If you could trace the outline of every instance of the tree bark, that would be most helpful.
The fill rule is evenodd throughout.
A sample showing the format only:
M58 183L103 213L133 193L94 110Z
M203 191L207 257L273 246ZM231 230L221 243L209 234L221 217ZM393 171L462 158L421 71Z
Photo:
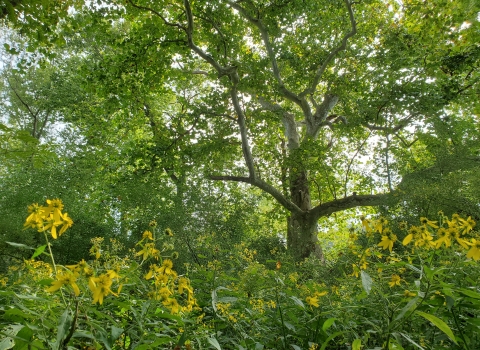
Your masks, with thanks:
M311 208L311 201L307 170L302 166L301 149L291 149L290 154L290 199L295 205L301 209L302 213L292 213L287 219L287 247L296 261L300 261L312 255L315 256L323 261L323 255L321 247L318 243L317 233L318 235L318 218L314 217L310 212Z

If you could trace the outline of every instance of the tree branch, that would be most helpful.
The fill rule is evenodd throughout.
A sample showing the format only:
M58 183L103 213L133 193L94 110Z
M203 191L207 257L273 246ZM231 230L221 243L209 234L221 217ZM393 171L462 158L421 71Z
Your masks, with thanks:
M302 97L314 93L318 84L319 84L321 77L329 64L336 55L341 51L345 50L348 39L352 37L357 33L356 24L352 7L350 0L345 0L345 1L349 15L350 22L353 29L344 36L340 45L331 51L323 63L318 69L313 80L311 85L304 90L299 96Z
M297 129L297 125L294 115L286 111L279 105L275 103L271 103L259 96L258 101L264 109L280 115L285 129L285 134L288 140L288 144L287 145L290 150L299 148L300 144L300 137Z
M38 109L35 113L31 108L23 99L18 92L13 86L8 78L6 80L9 87L11 88L15 95L23 106L25 107L32 118L33 120L33 125L31 133L31 136L38 139L40 135L39 134L37 138L37 127L39 110Z
M285 86L280 72L272 45L270 41L268 32L266 28L261 20L253 17L248 13L248 11L237 3L232 1L227 1L230 6L238 11L251 23L258 28L268 54L271 64L272 64L273 74L279 86L279 90L284 97L300 106L306 116L311 116L311 110L305 98L301 98L296 94L287 88Z
M256 187L268 193L273 197L286 209L291 212L296 214L300 214L305 213L299 207L292 202L287 199L282 193L272 186L261 179L246 177L232 176L225 175L223 176L210 176L211 180L229 181L238 182L242 182L247 183Z
M161 19L162 19L166 26L176 27L185 31L186 29L185 27L180 24L176 23L172 23L167 20L164 16L157 11L149 7L143 6L138 5L134 4L132 0L127 0L128 3L135 8L153 13L155 15Z
M389 134L392 134L406 127L414 118L418 116L418 114L414 114L402 120L394 127L386 127L378 126L366 123L363 123L364 126L370 130L373 131L373 130L378 131L383 131Z
M391 194L377 194L373 195L353 195L336 200L331 201L317 206L313 208L310 212L317 221L321 217L329 215L336 212L357 207L364 206L376 206L384 204L387 204L389 199L391 198Z
M243 154L249 173L250 178L255 179L256 175L253 158L250 148L248 138L244 112L243 111L238 100L237 87L236 82L231 88L231 97L237 117L237 122L239 126L241 136L242 144L242 150Z

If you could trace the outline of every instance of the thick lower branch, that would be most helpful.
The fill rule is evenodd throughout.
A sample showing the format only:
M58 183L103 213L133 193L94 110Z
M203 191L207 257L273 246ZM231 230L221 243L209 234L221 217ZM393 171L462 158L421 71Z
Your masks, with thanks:
M364 206L375 206L384 205L388 203L390 198L391 198L391 194L377 194L373 195L353 195L340 199L331 201L317 206L312 209L310 213L315 219L319 219L321 217L329 215L333 213L357 207Z
M256 179L248 177L230 176L224 175L226 176L210 176L210 180L230 181L247 183L260 189L269 194L277 200L284 208L293 213L298 214L303 214L304 212L296 205L285 197L282 193L272 186L264 181L260 179Z

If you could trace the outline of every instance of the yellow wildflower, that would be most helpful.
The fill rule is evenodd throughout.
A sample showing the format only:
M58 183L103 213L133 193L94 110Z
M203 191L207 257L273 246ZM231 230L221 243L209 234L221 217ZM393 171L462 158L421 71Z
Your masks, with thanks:
M68 215L68 213L64 213L61 217L60 220L60 224L58 225L62 225L58 233L60 237L60 235L61 235L69 228L73 225L73 221Z
M99 304L103 304L104 297L111 293L115 295L110 288L112 284L112 279L108 273L100 275L99 277L91 277L89 280L89 287L93 294L93 302L94 304L98 302Z
M388 220L386 218L380 217L377 221L375 225L375 226L374 230L382 234L383 231L388 222Z
M480 240L475 240L477 239L472 238L470 243L468 244L473 247L471 247L467 254L467 258L472 258L476 261L480 260Z
M307 304L311 306L318 307L319 307L318 301L319 303L319 301L317 296L313 296L313 297L308 296L307 298L306 296L306 300L305 298Z
M45 208L37 203L33 203L32 205L28 206L28 211L30 214L27 218L24 227L27 228L27 227L36 228L38 224L42 222L44 214L45 214Z
M59 272L56 277L57 277L57 280L53 282L52 283L51 287L47 289L47 292L54 292L61 288L64 285L69 285L72 287L75 294L77 297L80 293L80 291L78 285L76 284L77 276L78 278L78 273L74 273L70 271L66 271L62 272Z
M176 275L175 271L173 271L173 262L169 259L165 259L162 264L159 271L160 274L171 275Z
M153 238L153 233L151 231L145 230L147 231L144 231L142 238L142 240L148 239L149 240L153 240L151 241L155 240Z
M57 221L54 216L53 214L50 214L48 218L46 218L46 225L42 226L44 227L39 228L39 232L41 232L45 231L49 229L51 234L54 239L57 239L58 235L57 236L57 231L56 227L60 225L61 223L61 221Z
M167 299L163 301L163 305L169 309L172 314L178 314L180 311L180 306L175 298L167 298Z
M433 228L438 228L437 221L432 221L425 217L421 217L420 220L421 224L426 227L427 226L429 226Z
M393 248L394 243L397 239L397 236L394 234L390 234L387 236L382 236L382 241L377 245L385 249L387 249L388 248L391 253Z
M469 216L466 220L464 219L459 219L460 223L461 223L460 228L462 230L462 234L465 234L470 232L471 231L472 231L476 224L476 222Z
M73 271L77 273L84 273L82 274L89 275L91 272L91 268L88 264L83 258L78 264L74 265L67 265L66 267Z
M468 241L462 239L461 234L459 231L455 231L453 236L455 239L463 248L468 249L469 247Z
M61 211L63 210L64 206L61 200L59 199L55 199L51 200L47 199L46 201L48 205L47 209L46 210L46 215L52 214L55 221L57 222L61 220L62 215Z
M178 280L178 291L181 295L184 291L185 290L189 292L189 293L193 293L193 291L192 287L191 287L188 279L184 277L180 277Z
M394 287L396 285L400 285L401 279L398 275L395 274L391 276L391 281L390 279L389 285L390 287Z
M439 238L434 242L437 249L441 247L443 243L447 247L451 247L451 241L452 237L454 237L457 231L456 227L452 226L446 229L442 228L441 228L437 231L437 235Z
M157 248L156 250L154 243L146 243L143 247L143 249L135 254L135 256L140 256L141 254L144 261L150 257L154 257L156 259L158 259L160 252Z
M404 296L407 297L412 297L416 296L416 293L412 292L408 290L405 290L404 292Z

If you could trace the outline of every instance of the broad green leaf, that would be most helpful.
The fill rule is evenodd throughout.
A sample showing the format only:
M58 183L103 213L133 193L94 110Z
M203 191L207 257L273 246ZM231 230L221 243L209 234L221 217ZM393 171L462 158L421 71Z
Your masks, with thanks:
M322 345L320 349L321 350L325 350L329 342L336 337L344 333L346 333L342 331L340 331L332 334L328 337Z
M32 338L34 333L33 332L30 328L25 326L17 333L15 341L15 345L13 349L14 350L21 350L27 348Z
M32 259L36 258L38 256L44 252L47 246L48 245L43 245L39 247L35 250L35 251L31 258Z
M431 322L439 329L447 335L454 343L458 345L458 344L452 331L444 321L433 315L417 310L416 309L415 313L423 317Z
M292 331L295 331L295 326L289 322L288 321L284 321L284 324L286 328Z
M362 285L366 293L369 294L371 290L373 281L369 274L363 270L361 272L361 277Z
M211 345L215 347L215 349L220 350L222 350L221 347L216 338L210 337L208 337L207 340Z
M328 319L323 323L322 328L323 331L327 331L334 323L337 319L335 318L330 318Z
M57 329L57 338L55 343L55 347L59 349L63 348L62 347L62 343L69 331L73 321L73 318L71 314L69 309L67 307L59 319L59 321Z
M294 303L298 305L303 308L305 308L305 306L302 301L298 297L294 296L290 296L290 299L294 301Z
M410 300L409 301L401 310L397 316L395 317L395 321L396 321L402 318L405 314L407 312L412 309L419 299L419 297L417 296Z
M117 327L112 325L111 330L111 335L112 341L114 341L118 339L124 331L124 329L120 328Z
M459 292L464 295L475 299L480 299L480 293L476 292L472 290L464 289L460 289Z
M361 339L355 339L352 344L352 350L361 350Z
M0 350L2 350L11 349L15 344L14 340L13 339L9 337L6 337L1 340L0 341Z

